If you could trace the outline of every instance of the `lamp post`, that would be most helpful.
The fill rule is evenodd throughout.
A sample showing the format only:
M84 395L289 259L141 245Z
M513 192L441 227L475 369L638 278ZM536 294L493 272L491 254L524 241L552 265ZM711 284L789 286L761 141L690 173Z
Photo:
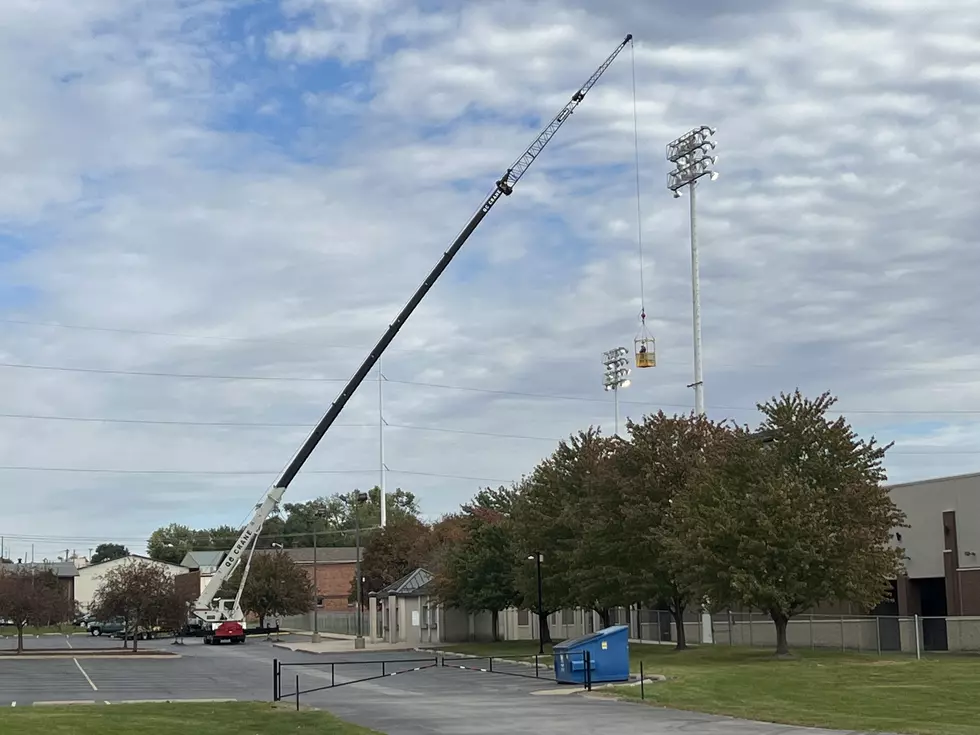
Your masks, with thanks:
M716 147L716 142L710 138L717 131L709 126L700 126L668 144L666 150L666 157L676 168L668 173L667 186L676 199L681 196L683 187L689 188L690 204L690 222L694 347L694 381L691 385L695 391L695 407L697 415L705 415L701 351L701 333L699 267L696 221L696 192L697 180L706 175L712 180L717 179L718 173L711 168L717 161L717 156L708 154Z
M630 352L624 347L618 347L603 353L604 376L603 383L605 391L612 391L614 396L615 416L615 425L614 435L618 437L619 421L619 407L618 390L629 386L631 382L627 377L631 372L627 356Z
M313 629L312 642L317 643L321 641L321 636L318 626L318 610L319 606L318 583L318 536L317 521L323 517L323 513L319 511L315 511L313 518L313 567Z
M355 583L355 592L357 608L356 625L355 649L363 649L365 645L362 627L361 580L361 555L359 509L368 499L367 493L355 490L351 496L354 517L355 531L356 560L355 569L356 578Z
M534 560L536 564L537 592L537 602L539 650L539 654L544 654L543 645L543 589L541 564L543 559L543 555L540 551L528 556L528 560Z

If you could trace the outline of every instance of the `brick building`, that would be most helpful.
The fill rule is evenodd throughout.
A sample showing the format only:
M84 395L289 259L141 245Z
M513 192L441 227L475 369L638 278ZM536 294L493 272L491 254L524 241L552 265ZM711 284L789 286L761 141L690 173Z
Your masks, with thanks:
M314 548L288 548L284 550L294 562L306 571L311 580L315 580L318 606L319 611L346 611L352 608L353 604L348 602L350 593L355 576L357 553L357 549L352 547L326 547L316 549L316 560L314 564ZM262 549L255 553L263 553Z
M324 611L348 611L354 606L348 602L352 584L355 576L357 549L350 547L328 547L316 549L316 560L314 564L314 548L288 548L283 551L314 580L314 569L318 605L317 609ZM210 580L211 567L197 569L191 560L192 555L202 552L189 552L184 561L184 566L189 567L192 571L178 578L178 584L195 594L199 594ZM214 570L227 552L208 552L214 556ZM256 549L255 554L278 552L280 549Z

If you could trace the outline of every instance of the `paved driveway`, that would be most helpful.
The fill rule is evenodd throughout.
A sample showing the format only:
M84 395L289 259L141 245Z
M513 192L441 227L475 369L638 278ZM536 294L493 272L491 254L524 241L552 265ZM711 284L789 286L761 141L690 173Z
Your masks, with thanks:
M759 723L660 709L645 705L605 700L560 688L554 682L441 667L390 676L392 672L414 668L414 663L385 664L385 678L363 681L302 696L303 704L329 709L345 719L394 735L500 735L567 735L571 732L615 732L619 735L694 733L705 735L818 735L833 732ZM259 638L240 646L204 646L199 640L189 639L185 646L172 646L169 641L155 641L144 644L180 652L180 659L116 659L0 660L0 706L27 706L39 702L84 701L99 703L141 700L204 699L271 700L273 658L287 663L283 670L283 693L292 692L298 671L302 689L345 682L381 674L381 659L432 658L429 654L386 653L313 655L282 650ZM354 660L361 662L357 666L335 665L332 674L329 665L292 667L287 664Z

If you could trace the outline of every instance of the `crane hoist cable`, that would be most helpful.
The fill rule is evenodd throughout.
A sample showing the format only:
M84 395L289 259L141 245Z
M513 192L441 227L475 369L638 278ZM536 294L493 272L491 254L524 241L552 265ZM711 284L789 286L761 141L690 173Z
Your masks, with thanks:
M639 260L639 276L641 309L639 317L640 329L634 340L635 357L634 362L637 368L656 367L656 347L654 337L649 333L646 322L643 239L642 235L643 225L641 203L640 167L639 154L637 99L635 47L631 40L632 94L634 133L634 152L636 197L637 241Z

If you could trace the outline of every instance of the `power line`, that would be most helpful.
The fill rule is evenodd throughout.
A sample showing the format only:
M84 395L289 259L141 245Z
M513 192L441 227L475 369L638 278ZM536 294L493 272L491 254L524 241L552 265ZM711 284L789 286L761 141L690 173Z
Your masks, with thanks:
M0 323L5 324L124 334L169 337L183 339L191 339L263 344L286 344L343 350L368 349L363 345L324 343L319 341L262 337L235 337L220 335L209 335L90 325L84 325L23 319L3 318ZM852 365L828 365L853 371L880 373L903 372L954 372L975 373L978 367L940 367L894 366L882 367L864 366L856 368ZM712 360L713 364L721 367L741 369L749 368L758 369L770 369L782 367L776 363L726 363ZM429 353L433 350L433 346L415 348L398 345L392 345L389 349L396 352ZM657 361L665 365L687 366L689 362L683 361L659 360Z
M310 424L300 423L249 422L217 422L178 420L125 419L99 417L75 417L48 415L18 414L0 413L0 419L17 419L96 423L110 423L148 425L248 428L297 428L308 429ZM506 439L537 441L556 443L567 438L478 431L440 427L415 425L391 424L386 423L386 427L398 429ZM903 455L980 454L980 450L938 449L934 451L893 449L889 453ZM375 428L375 424L361 423L359 424L337 424L338 427Z
M296 428L309 429L312 424L291 422L202 421L112 418L10 413L0 413L0 419L11 419L95 423L177 426L190 426L228 428ZM440 427L386 423L386 427L392 428L500 438L545 441L559 441L554 437L547 437L456 429ZM352 428L377 428L374 423L341 423L334 426Z
M249 381L331 383L345 382L345 378L333 378L290 376L267 376L193 373L177 373L161 371L143 371L69 367L0 362L0 368L83 373L183 379L203 379ZM454 390L484 394L553 400L605 403L605 400L597 397L577 396L497 389L392 379L387 379L387 383L446 390ZM980 415L979 409L860 409L837 410L833 413L857 415L912 415L929 416L952 415ZM690 405L655 401L620 400L622 404L650 407L679 408L690 410ZM708 405L713 410L757 412L756 406Z
M80 468L21 465L1 465L0 471L52 472L56 473L146 475L184 475L221 476L276 475L279 470L195 470L99 468ZM388 473L450 479L468 480L506 484L512 483L514 479L506 479L457 475L443 473L403 470L388 467ZM325 475L372 475L376 473L376 468L365 470L304 470L302 474Z

